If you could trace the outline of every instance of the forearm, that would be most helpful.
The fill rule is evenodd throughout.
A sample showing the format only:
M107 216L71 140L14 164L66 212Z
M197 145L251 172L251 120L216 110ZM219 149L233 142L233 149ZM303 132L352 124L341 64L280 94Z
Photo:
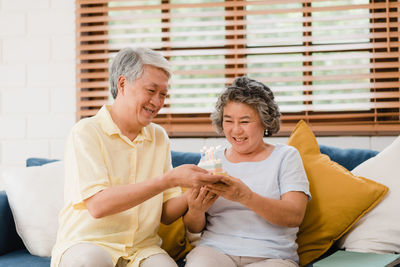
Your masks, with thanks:
M183 215L187 210L188 206L187 201L184 195L170 199L163 204L163 208L162 213L161 222L165 224L169 224L173 222Z
M296 227L300 225L303 219L305 210L305 205L303 209L301 203L297 204L293 201L278 199L267 198L256 193L252 192L251 196L246 200L241 203L269 222L276 225L286 227Z
M206 224L206 217L204 212L194 212L189 209L187 213L184 215L183 220L184 223L189 232L193 233L197 233L201 232L204 228Z
M140 183L110 187L99 192L84 201L86 206L90 213L95 218L100 218L117 213L121 212L136 206L156 195L171 187L168 180L163 176L145 181Z

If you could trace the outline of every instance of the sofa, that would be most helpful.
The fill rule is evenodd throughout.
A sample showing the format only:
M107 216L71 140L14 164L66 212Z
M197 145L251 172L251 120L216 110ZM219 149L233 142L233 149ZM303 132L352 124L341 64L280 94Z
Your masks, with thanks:
M5 266L11 266L16 267L21 266L40 267L49 266L50 262L50 258L31 255L28 251L17 233L12 212L9 205L6 192L4 191L0 191L0 267ZM362 149L342 149L330 146L319 145L320 153L327 155L332 161L336 162L345 168L351 170L365 161L377 155L377 151ZM172 163L174 167L184 164L197 164L200 158L200 154L198 153L172 151ZM27 160L27 167L44 164L53 161L46 159L31 158ZM323 255L319 257L314 262L332 253L338 249L334 243L328 250L324 251ZM183 266L182 260L180 260L178 265ZM312 263L308 263L307 266L312 266Z

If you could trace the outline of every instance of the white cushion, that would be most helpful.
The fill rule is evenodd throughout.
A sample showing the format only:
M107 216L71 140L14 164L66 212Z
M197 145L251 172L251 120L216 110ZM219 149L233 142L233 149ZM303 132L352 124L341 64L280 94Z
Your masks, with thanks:
M63 162L55 162L41 166L13 169L3 170L3 181L18 233L29 252L34 255L45 257L50 257L52 248L55 243L58 226L58 214L63 205L64 170L64 166Z
M399 206L400 202L400 135L395 141L376 156L364 162L355 168L352 172L355 175L365 177L374 180L387 186L389 190L387 194L381 202L374 208L357 222L353 227L340 241L339 246L347 250L361 252L390 253L400 253L400 210Z

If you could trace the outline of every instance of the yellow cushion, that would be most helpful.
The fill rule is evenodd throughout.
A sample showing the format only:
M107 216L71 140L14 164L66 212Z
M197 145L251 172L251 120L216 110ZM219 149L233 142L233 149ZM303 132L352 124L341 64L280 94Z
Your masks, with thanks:
M160 237L161 237L163 241L161 247L176 261L184 257L192 248L192 247L187 237L186 232L185 226L184 226L182 218L180 218L173 223L169 225L165 225L161 223L158 233Z
M300 262L300 266L306 265L319 257L330 248L332 244L351 228L351 226L376 205L380 202L389 189L386 186L365 178L356 176L340 165L330 160L328 156L320 153L319 147L316 139L312 131L304 121L300 121L292 133L287 144L293 146L300 152L310 185L310 190L312 198L308 204L304 220L299 229L297 239Z

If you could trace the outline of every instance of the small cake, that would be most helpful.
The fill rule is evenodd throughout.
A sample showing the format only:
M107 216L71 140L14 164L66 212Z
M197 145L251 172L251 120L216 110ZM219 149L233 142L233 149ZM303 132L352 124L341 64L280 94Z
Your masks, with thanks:
M208 148L203 147L201 151L201 159L198 165L200 167L207 170L212 173L215 174L222 174L223 172L221 160L217 158L216 152L218 148L219 147L211 147L207 149Z

